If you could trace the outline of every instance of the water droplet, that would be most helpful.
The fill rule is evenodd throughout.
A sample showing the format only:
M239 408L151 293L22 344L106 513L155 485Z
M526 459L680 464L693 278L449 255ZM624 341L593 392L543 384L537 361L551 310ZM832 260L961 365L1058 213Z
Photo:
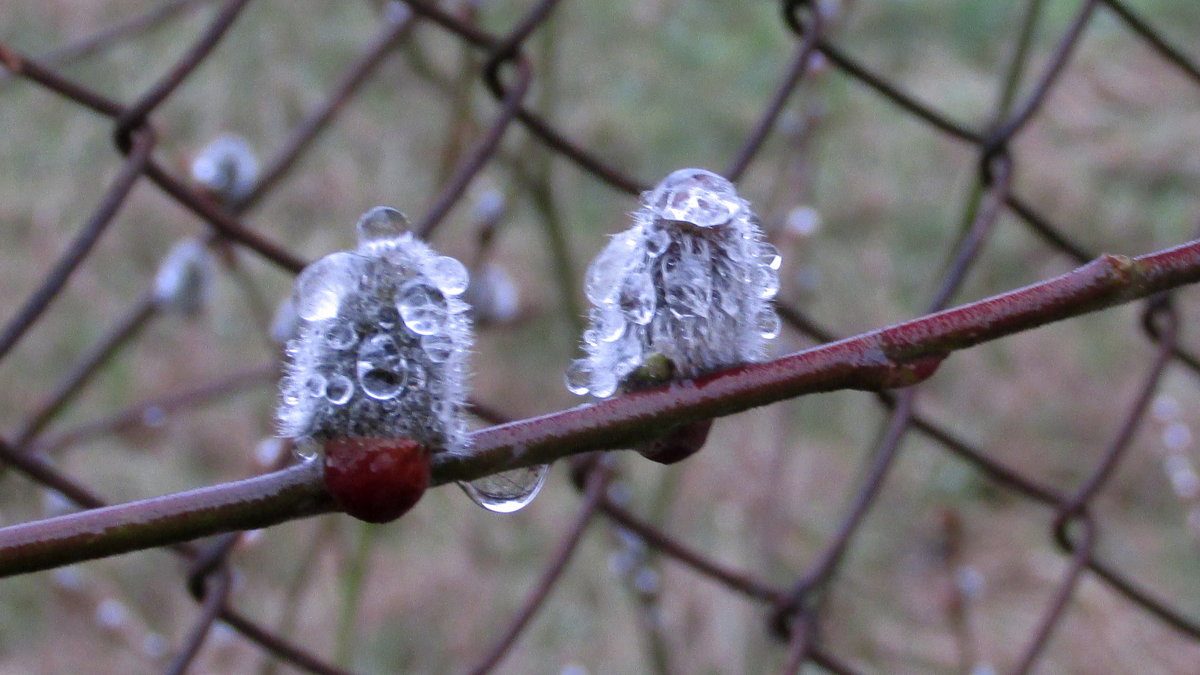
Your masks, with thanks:
M438 256L431 261L427 270L429 279L447 296L456 296L461 294L467 289L469 281L469 275L464 265L455 258L448 256Z
M293 446L293 453L296 458L302 462L308 462L316 460L320 454L320 444L311 439L296 441Z
M343 375L337 374L328 378L325 388L325 396L328 401L335 405L342 405L348 402L354 391L354 385L351 379Z
M716 227L730 222L742 208L742 203L731 182L718 175L701 169L681 169L667 176L645 199L647 205L662 219L687 223L700 228Z
M638 273L627 276L620 291L619 302L621 310L629 320L638 325L646 325L652 320L656 304L655 291L652 277L646 273Z
M430 335L440 331L447 318L447 300L439 289L422 279L414 279L405 283L398 292L395 299L396 305L406 326L415 333L422 335Z
M640 336L631 335L627 333L626 338L615 344L611 355L613 372L617 378L621 379L639 367L643 361L642 349Z
M367 251L375 248L380 244L390 243L396 239L409 228L408 220L402 213L389 207L377 206L364 213L360 218L356 226L360 250Z
M472 482L459 484L474 502L487 510L497 513L513 513L527 506L536 496L544 484L549 468L547 464L531 467L511 470L488 476Z
M781 329L781 321L779 317L773 309L769 307L761 311L757 318L757 325L760 335L765 339L769 340L777 337Z
M619 339L625 334L626 323L624 315L617 307L607 306L593 310L591 323L595 327L598 338L603 342L613 342Z
M421 344L430 361L437 363L442 363L449 359L454 352L454 344L449 336L440 334L422 336L421 340Z
M358 352L357 377L360 385L366 395L379 400L392 399L401 393L406 379L406 364L394 339L388 334L378 334L365 339Z
M304 387L305 392L310 396L314 398L322 398L326 395L327 382L326 378L320 374L312 374L305 380Z
M767 265L762 265L756 269L757 278L755 281L758 296L762 299L769 299L773 298L778 294L780 286L779 275L777 269Z
M618 385L617 377L614 372L607 370L597 370L592 373L591 384L589 388L592 395L598 398L608 398L614 394Z
M302 271L296 281L293 301L298 315L303 319L309 321L319 321L336 317L343 298L358 287L362 273L366 265L366 260L360 256L346 252L337 252L326 256L311 264Z
M349 325L342 323L335 323L326 333L326 342L332 349L340 351L352 348L357 342L359 337L355 330Z
M584 358L574 360L568 367L565 373L564 378L566 387L572 394L579 395L586 395L589 391L589 382L591 374L588 359Z
M641 257L635 232L630 229L616 235L590 265L585 276L585 294L592 303L598 306L613 302L620 289L620 282L630 268L640 262Z
M283 404L287 406L295 406L299 404L301 399L299 393L299 391L294 384L288 383L283 386L282 399Z

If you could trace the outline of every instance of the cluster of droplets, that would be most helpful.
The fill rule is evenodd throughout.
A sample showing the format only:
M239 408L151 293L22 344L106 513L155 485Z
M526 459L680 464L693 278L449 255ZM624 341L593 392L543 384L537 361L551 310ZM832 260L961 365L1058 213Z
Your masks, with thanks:
M457 259L440 255L414 238L402 213L378 206L362 216L357 225L357 250L331 253L305 268L297 278L291 303L276 320L280 336L296 331L285 347L290 364L281 384L281 400L277 415L281 434L295 439L299 454L314 458L321 443L334 438L410 438L436 452L464 453L468 436L464 416L468 357L472 339L468 304L461 298L468 287L468 271ZM547 466L509 470L461 485L475 502L494 512L514 512L533 500L545 480Z
M258 161L249 143L239 136L231 134L225 134L216 138L198 153L193 162L191 169L192 179L224 201L231 203L241 200L252 190L259 173Z
M467 434L461 413L465 399L466 361L471 344L471 328L466 305L459 297L469 284L466 268L454 258L439 255L408 232L405 217L391 208L375 207L358 220L358 249L332 253L306 267L296 280L291 304L299 321L299 334L286 345L289 367L281 383L281 401L277 416L281 434L295 439L301 452L333 437L380 438L409 437L437 451L462 452Z
M775 247L765 241L755 215L728 180L703 169L683 169L670 174L654 189L642 195L642 207L633 214L634 226L614 237L586 271L585 293L593 305L583 340L587 356L572 363L565 377L570 392L607 398L632 379L636 372L658 354L670 361L672 377L687 377L745 362L762 360L766 342L779 334L780 321L771 303L779 288L780 257Z

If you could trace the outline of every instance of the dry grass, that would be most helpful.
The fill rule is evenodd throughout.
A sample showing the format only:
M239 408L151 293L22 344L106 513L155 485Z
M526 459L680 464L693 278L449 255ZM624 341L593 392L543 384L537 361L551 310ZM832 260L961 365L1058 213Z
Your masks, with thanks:
M234 602L271 626L295 611L295 639L320 654L334 652L346 571L361 536L370 536L366 595L359 601L349 665L366 672L457 672L502 631L570 520L578 499L558 468L542 496L517 516L488 515L453 489L437 490L399 524L367 530L339 516L294 523L258 535L232 556L240 575ZM817 207L824 226L794 252L820 282L803 300L814 315L847 334L917 315L938 283L975 165L970 151L933 133L853 82L829 73L804 86L743 187L771 228L799 203ZM944 513L961 519L966 533L954 564L979 571L985 586L968 611L980 659L1010 669L1066 567L1049 538L1050 512L992 488L970 469L914 435L839 577L824 632L832 650L868 672L957 672L959 649L946 619L953 572L934 556ZM589 146L648 181L686 164L721 168L754 121L793 49L774 6L667 2L566 3L557 18L554 119ZM1187 239L1199 218L1200 93L1108 19L1095 25L1044 111L1016 143L1017 189L1090 247L1138 254ZM882 419L869 394L840 393L785 403L720 422L705 453L665 471L629 456L620 461L633 508L726 563L789 584L811 563L835 529ZM1076 486L1094 465L1131 399L1151 353L1130 307L1040 330L953 357L924 390L922 408L996 457L1063 488ZM450 98L400 58L392 58L273 196L246 222L311 258L349 244L357 214L378 203L420 214L434 196ZM154 119L164 138L157 156L182 171L189 153L223 130L238 131L265 153L278 146L379 28L369 3L254 3L208 62ZM0 672L144 672L162 667L153 635L176 647L194 617L176 560L150 552L0 584ZM11 316L97 201L118 165L106 123L23 82L0 88L1 317ZM142 186L52 310L0 367L0 428L11 430L72 362L147 287L157 261L177 238L201 231L190 216ZM915 93L974 125L987 120L1018 21L1017 7L979 2L856 3L842 30L847 48ZM475 363L477 396L519 416L573 405L560 380L575 345L534 208L498 162L487 169L473 190L506 190L513 199L496 254L520 282L530 321L480 335ZM271 432L272 392L264 388L147 429L72 448L62 466L111 499L129 499L249 475L256 443ZM164 318L117 359L59 422L63 427L270 358L235 277L225 276L209 313L195 322ZM566 578L501 672L552 672L576 663L595 673L642 672L648 664L632 597L609 568L615 539L601 524L590 531ZM1200 553L1161 469L1151 424L1098 504L1106 557L1185 611L1200 615ZM767 639L761 610L668 561L660 562L662 626L678 672L766 672L781 667L785 651ZM1200 650L1092 582L1085 582L1046 655L1043 672L1188 672ZM125 101L138 94L205 24L203 10L64 71ZM0 11L0 40L35 55L154 2L20 3ZM554 159L554 181L578 272L635 204ZM972 299L1062 272L1072 265L1005 219L959 299ZM195 672L258 672L265 661L254 648L218 632L196 663ZM40 490L7 475L0 502L5 523L36 518L48 508ZM1132 3L1184 45L1200 31L1185 2ZM459 44L426 25L415 38L439 75L453 76L462 56ZM475 250L469 208L460 206L436 236L437 247L466 259ZM1075 3L1054 2L1034 44L1033 74L1044 62ZM288 292L288 277L245 255L245 270L272 302ZM487 2L481 20L499 31L527 3ZM99 626L96 609L115 600L129 613L115 629ZM1196 382L1179 373L1166 385L1182 402L1196 401ZM485 125L496 108L476 84L472 115ZM799 119L814 111L812 136L797 151ZM514 130L505 151L537 161ZM1184 404L1184 420L1200 431L1200 412ZM301 568L310 570L297 598L289 588Z

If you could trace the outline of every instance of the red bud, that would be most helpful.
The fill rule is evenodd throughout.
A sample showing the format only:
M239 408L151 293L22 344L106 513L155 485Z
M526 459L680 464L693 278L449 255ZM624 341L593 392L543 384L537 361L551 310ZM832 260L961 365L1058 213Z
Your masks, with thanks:
M324 465L324 480L329 493L347 514L364 521L375 523L389 522L401 516L416 504L429 484L431 475L429 449L412 439L354 438L336 438L325 442Z
M648 459L663 464L672 464L688 457L701 449L705 443L712 424L712 419L687 424L673 430L666 435L649 442L637 448L638 452Z

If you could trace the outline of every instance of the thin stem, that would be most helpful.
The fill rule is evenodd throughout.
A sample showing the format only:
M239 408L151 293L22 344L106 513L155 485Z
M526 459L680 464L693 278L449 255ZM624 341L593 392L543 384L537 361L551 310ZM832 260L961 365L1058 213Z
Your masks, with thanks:
M120 349L139 333L156 313L156 304L153 296L147 296L136 304L80 362L47 399L28 415L24 425L16 435L14 446L23 449L79 394L95 374L118 353Z
M348 560L348 564L342 575L341 592L341 604L336 633L333 662L346 666L350 666L351 655L355 642L356 621L362 598L368 569L368 561L377 530L374 526L366 523L357 523L356 534L356 545Z
M509 652L538 610L544 603L576 551L588 526L592 521L608 483L608 472L598 467L589 474L586 490L578 512L569 528L550 557L550 562L538 579L522 607L502 637L488 651L478 664L470 672L476 675L483 675L493 670Z
M331 502L321 483L319 463L308 463L254 478L126 504L97 508L65 516L15 525L0 530L0 577L41 570L83 560L176 543L230 530L251 529L331 510Z
M37 56L36 60L43 65L49 67L66 64L92 55L124 42L154 28L184 11L193 9L201 3L197 0L170 0L162 5L113 25L102 29L77 41ZM12 75L8 73L0 73L0 86L12 80Z
M475 479L513 468L543 464L583 452L629 447L675 425L726 415L804 394L845 389L876 390L908 386L930 375L947 353L1200 280L1200 240L1139 258L1105 255L1065 275L993 297L763 363L750 364L576 408L480 430L471 439L475 452L466 456L434 455L433 484ZM320 466L313 463L242 481L0 529L0 576L22 573L238 529L253 529L331 510L332 502L322 486Z
M147 131L134 134L133 149L100 204L55 266L45 276L45 280L16 315L0 332L0 358L3 358L50 305L111 223L147 165L154 142L154 136Z
M1107 254L1065 275L969 304L762 363L744 365L661 387L483 430L473 435L471 456L435 456L434 481L473 480L499 470L551 462L562 457L589 451L627 447L667 427L729 414L803 394L844 389L879 390L909 385L930 374L937 361L948 353L1073 316L1077 316L1200 279L1200 241L1134 259Z

